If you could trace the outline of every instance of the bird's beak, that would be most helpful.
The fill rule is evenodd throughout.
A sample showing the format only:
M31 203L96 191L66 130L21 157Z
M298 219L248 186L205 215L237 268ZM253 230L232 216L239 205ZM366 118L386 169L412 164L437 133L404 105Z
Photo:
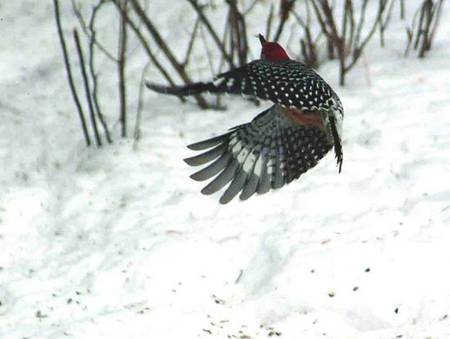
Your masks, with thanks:
M263 45L266 41L265 37L261 34L259 34L258 37L260 41L261 45Z

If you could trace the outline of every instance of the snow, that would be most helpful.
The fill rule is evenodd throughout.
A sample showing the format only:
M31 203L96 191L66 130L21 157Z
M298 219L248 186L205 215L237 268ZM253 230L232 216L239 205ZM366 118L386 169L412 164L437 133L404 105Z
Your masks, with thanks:
M66 80L50 4L27 1L1 3L0 20L3 47L0 51L0 159L2 166L0 205L0 338L6 338L305 338L450 338L450 276L448 271L450 230L450 135L450 89L449 8L445 8L434 47L425 59L402 58L404 45L387 40L385 49L380 49L376 40L357 67L348 75L346 88L337 87L337 63L327 62L319 71L339 93L345 108L343 172L338 174L332 153L301 179L282 189L247 201L218 205L218 196L201 196L200 185L187 177L193 171L180 160L192 154L184 145L224 132L228 128L247 121L263 109L238 98L225 98L228 112L201 111L191 104L182 105L175 99L146 92L141 139L137 145L131 138L121 140L115 119L117 100L102 103L112 111L108 119L114 127L115 143L99 149L85 147ZM162 25L164 16L170 17L167 25L176 25L178 12L162 11L164 2L158 1L158 23ZM132 68L138 71L144 61L134 58ZM184 30L179 29L166 35L174 38ZM398 36L392 34L394 42L405 34L398 28ZM111 75L111 92L116 84ZM65 11L66 25L71 16Z

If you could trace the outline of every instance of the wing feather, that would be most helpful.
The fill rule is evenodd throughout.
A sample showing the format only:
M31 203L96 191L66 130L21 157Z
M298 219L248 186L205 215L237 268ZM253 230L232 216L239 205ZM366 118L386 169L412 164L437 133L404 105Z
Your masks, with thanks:
M204 92L238 94L267 100L287 106L293 106L303 110L312 110L331 105L331 99L337 97L331 87L312 69L301 63L291 60L273 62L268 60L255 60L243 66L220 74L209 82L199 82L183 86L168 86L147 82L146 86L155 92L180 96L194 95Z
M224 152L220 157L220 158L208 166L201 170L191 175L192 180L201 181L207 180L213 177L219 173L227 167L232 158L231 154L227 152Z
M256 193L263 194L273 189L280 188L316 165L319 160L332 148L325 133L317 127L300 125L288 117L282 106L274 105L268 109L264 111L249 123L241 125L223 135L193 144L195 149L202 150L201 154L186 159L187 164L194 166L211 163L191 176L195 180L202 181L216 177L201 190L203 194L213 194L228 185L220 199L221 204L226 204L239 194L240 200L246 200Z
M225 150L226 146L225 144L219 144L219 145L212 149L206 152L196 156L187 158L183 160L189 165L192 166L197 166L205 164L215 159L219 156L222 155Z

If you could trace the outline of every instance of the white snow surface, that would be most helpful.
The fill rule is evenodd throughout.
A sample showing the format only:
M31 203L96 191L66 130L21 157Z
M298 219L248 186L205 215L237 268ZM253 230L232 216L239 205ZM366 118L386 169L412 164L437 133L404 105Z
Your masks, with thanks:
M109 120L114 127L114 143L100 149L85 147L76 111L68 88L50 2L26 1L3 1L0 5L1 48L0 53L0 162L0 338L286 338L450 338L450 10L446 6L432 51L422 61L413 54L404 59L404 30L394 25L384 50L375 38L357 67L348 75L346 88L337 86L337 62L326 62L318 71L337 90L345 107L343 172L338 174L332 152L299 180L277 191L242 202L236 201L222 207L217 196L200 195L201 184L188 179L192 171L181 159L193 154L184 145L227 131L231 127L250 120L263 109L239 98L224 98L228 111L201 111L192 103L182 105L176 98L145 92L141 141L118 138L116 82L114 72L109 79L111 92L103 107L110 109ZM167 38L187 39L189 33L176 26L187 21L180 11L165 9L163 1L156 1L158 25L167 25ZM70 34L71 11L63 7L66 32ZM132 58L132 67L139 71L145 61ZM266 21L255 24L255 33L262 31ZM134 87L129 99L134 101Z

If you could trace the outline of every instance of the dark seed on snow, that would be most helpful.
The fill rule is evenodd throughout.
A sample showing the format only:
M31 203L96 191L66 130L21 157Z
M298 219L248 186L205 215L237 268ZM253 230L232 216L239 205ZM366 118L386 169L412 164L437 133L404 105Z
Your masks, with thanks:
M36 317L40 319L47 318L47 315L43 314L39 309L35 314Z

